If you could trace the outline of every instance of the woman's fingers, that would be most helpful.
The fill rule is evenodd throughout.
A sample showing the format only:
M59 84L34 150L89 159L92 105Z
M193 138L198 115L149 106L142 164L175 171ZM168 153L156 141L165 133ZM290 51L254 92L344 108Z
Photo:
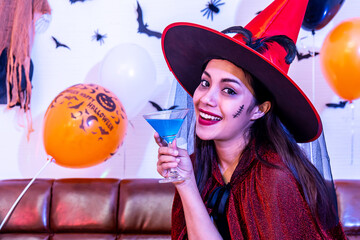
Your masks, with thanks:
M179 160L177 157L178 156L178 152L177 150L166 147L160 147L159 150L158 161L158 165L160 165L164 167L165 168L177 167Z
M164 139L161 138L157 132L155 132L154 137L154 138L156 142L160 147L167 146L167 144Z
M158 156L157 169L159 173L163 176L166 176L168 172L171 168L177 168L180 160L178 156L179 152L178 150L171 147L172 146L167 147L160 147L158 151Z
M158 150L159 157L161 155L167 155L175 157L177 157L179 153L178 149L170 147L160 147Z
M157 168L160 169L165 170L169 170L171 168L176 168L178 165L178 163L174 161L170 162L163 162L158 164Z
M161 156L163 157L160 157L157 163L157 169L158 173L162 175L163 177L167 177L168 174L172 168L177 168L178 164L178 163L174 157L168 158L170 157Z
M176 138L171 144L167 144L162 141L158 133L154 133L154 138L159 146L158 152L158 156L157 169L158 173L164 177L168 177L170 173L170 169L177 169L181 176L185 177L186 179L190 178L191 174L193 174L192 165L191 161L188 154L186 150L176 147Z

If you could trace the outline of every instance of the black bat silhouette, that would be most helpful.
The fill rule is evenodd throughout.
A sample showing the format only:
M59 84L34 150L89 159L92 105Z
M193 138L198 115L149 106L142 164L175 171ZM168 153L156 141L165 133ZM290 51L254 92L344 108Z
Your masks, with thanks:
M117 120L115 120L115 124L119 125L118 124L120 123L120 119L121 118L112 116L110 117L114 119L117 118Z
M64 96L64 98L68 100L72 100L73 99L77 100L79 99L75 96Z
M84 104L84 101L76 105L70 106L67 108L74 109L79 109L82 104ZM69 102L70 105L72 102Z
M70 51L70 48L66 45L60 42L54 37L52 35L52 38L56 44L56 48L61 47L68 48Z
M326 106L332 108L344 108L345 106L348 102L349 101L341 101L338 103L327 103Z
M84 125L84 120L82 117L81 123L79 127L81 129L85 131L86 131Z
M110 133L104 129L100 126L99 127L99 128L101 135L107 135Z
M158 110L156 111L162 111L175 109L175 108L179 106L175 105L174 105L167 109L161 107L156 103L152 101L149 101L152 105L154 107Z
M312 57L312 52L308 51L308 52L307 54L299 53L297 50L296 53L298 61L300 61L304 59L307 59ZM319 52L315 52L315 56L319 55Z
M142 9L141 8L139 2L137 2L137 11L138 15L137 20L139 26L138 29L138 33L144 33L148 35L149 37L153 36L160 39L162 34L159 32L153 31L148 29L148 23L144 24L143 19Z
M69 0L71 4L73 4L77 2L84 2L87 0Z

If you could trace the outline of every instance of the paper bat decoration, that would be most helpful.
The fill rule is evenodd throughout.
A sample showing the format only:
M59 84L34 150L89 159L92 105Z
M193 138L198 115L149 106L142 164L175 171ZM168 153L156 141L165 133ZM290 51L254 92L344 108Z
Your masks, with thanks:
M77 2L84 2L87 0L69 0L71 4L73 4Z
M157 109L157 111L161 111L170 110L174 109L178 107L177 105L174 105L167 109L164 108L164 109L161 107L156 103L152 101L148 101L152 104L153 107Z
M153 36L160 39L162 34L159 32L153 31L148 29L148 24L143 22L143 17L142 10L139 4L139 2L137 2L137 11L138 15L137 20L139 26L138 27L138 33L144 33L148 35L149 37Z
M56 48L61 47L68 48L70 51L70 48L66 45L60 42L54 37L52 35L52 38L54 41L56 45Z
M345 106L348 102L349 101L341 101L338 103L327 103L326 106L332 108L344 108Z
M308 53L304 54L303 53L299 53L297 50L296 53L298 61L300 61L304 59L307 59L312 57L312 52L308 51ZM319 52L315 52L315 56L319 55Z

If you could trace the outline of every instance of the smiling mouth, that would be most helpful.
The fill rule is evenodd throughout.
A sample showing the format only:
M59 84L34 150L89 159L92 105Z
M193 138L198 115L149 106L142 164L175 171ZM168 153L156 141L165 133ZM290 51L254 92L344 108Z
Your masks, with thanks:
M199 121L198 119L199 124L204 125L211 125L217 123L223 119L220 116L214 115L208 112L202 111L203 110L199 111Z
M202 112L199 113L199 114L201 118L203 118L205 120L215 121L219 121L222 119L219 117L215 116Z

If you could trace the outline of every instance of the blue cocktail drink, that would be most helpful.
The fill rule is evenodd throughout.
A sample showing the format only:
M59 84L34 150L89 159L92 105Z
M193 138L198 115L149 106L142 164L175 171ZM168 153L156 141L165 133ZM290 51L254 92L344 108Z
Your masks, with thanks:
M157 131L161 138L162 138L169 144L171 144L180 129L188 111L188 109L176 109L172 110L160 111L143 115L146 121ZM179 175L176 169L171 169L168 177L163 179L158 182L162 183L171 182L176 182L186 180Z
M172 142L175 138L184 120L185 119L146 119L146 120L155 130L155 131L159 133L160 137L161 137L168 143L172 143Z

